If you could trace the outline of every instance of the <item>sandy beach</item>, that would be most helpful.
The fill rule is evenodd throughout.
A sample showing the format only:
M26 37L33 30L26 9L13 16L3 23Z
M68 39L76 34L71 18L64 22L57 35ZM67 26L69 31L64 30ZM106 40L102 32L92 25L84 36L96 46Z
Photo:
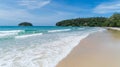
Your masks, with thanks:
M57 67L120 67L120 33L119 31L111 30L106 30L108 31L100 32L99 32L92 34L86 38L82 40L78 46L73 49L71 53L56 66Z

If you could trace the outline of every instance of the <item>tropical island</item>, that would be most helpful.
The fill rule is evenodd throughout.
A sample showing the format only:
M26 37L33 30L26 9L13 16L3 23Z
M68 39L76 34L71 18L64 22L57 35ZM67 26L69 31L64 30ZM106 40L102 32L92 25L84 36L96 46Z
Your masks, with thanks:
M19 24L17 25L19 26L33 26L33 24L29 22L23 22Z
M83 26L96 27L120 27L120 13L114 13L111 17L107 18L108 17L94 17L84 18L80 18L65 20L61 21L57 23L56 22L56 26Z

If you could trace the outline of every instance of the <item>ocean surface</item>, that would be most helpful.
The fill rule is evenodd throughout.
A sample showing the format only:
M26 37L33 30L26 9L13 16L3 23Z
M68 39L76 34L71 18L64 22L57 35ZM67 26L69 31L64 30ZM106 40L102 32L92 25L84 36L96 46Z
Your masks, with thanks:
M80 40L84 39L86 37L92 33L97 32L104 31L104 29L103 28L95 27L63 27L49 26L45 26L27 27L7 26L3 26L1 27L0 28L0 67L54 67L64 58L68 55L73 48L79 44Z

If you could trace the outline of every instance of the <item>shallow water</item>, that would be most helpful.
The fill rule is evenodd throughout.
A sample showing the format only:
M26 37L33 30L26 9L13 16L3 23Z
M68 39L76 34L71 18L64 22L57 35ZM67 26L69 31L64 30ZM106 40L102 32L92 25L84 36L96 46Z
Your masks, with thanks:
M36 27L0 27L0 67L55 67L57 63L69 54L69 53L80 41L81 40L86 37L90 34L98 31L102 31L105 30L101 28L97 28L81 27L53 27L47 26L45 27L40 26Z

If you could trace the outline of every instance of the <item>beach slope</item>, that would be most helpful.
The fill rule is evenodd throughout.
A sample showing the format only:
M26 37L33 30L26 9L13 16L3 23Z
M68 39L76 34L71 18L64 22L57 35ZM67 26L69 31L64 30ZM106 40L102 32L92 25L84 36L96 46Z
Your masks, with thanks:
M74 48L72 52L56 66L59 67L120 67L120 33L119 31L111 30L106 30L108 31L100 32L99 32L92 34L86 38L82 40L78 46Z

